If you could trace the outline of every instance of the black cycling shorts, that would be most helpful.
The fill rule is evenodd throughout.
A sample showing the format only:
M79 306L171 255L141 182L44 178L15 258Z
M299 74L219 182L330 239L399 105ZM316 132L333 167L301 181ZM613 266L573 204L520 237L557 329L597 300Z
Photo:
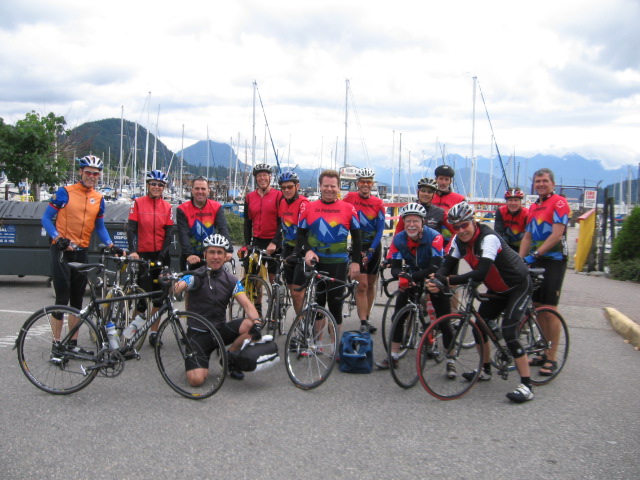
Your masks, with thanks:
M285 281L287 285L303 285L305 281L304 274L304 262L299 262L298 264L292 265L283 264L283 276ZM285 246L282 253L282 258L286 258L292 254L295 247Z
M170 266L170 255L168 254L163 258L159 258L159 252L138 252L140 259L146 260L152 262L163 262L161 267L151 267L139 276L138 282L141 288L145 289L145 292L160 291L161 287L160 283L156 281L161 273L163 267ZM163 304L163 297L154 297L152 300L153 305L158 308Z
M544 305L557 306L559 302L562 286L567 266L567 261L544 259L539 259L530 266L533 268L545 268L544 279L541 286L533 292L532 301Z
M200 330L189 326L186 333L191 346L195 350L195 355L189 356L185 360L185 370L192 370L198 368L208 368L211 355L219 346L215 339L209 332ZM239 319L226 323L220 323L215 326L222 338L225 345L231 344L239 335L239 329L244 319Z
M380 267L382 255L382 247L380 243L375 250L372 257L371 261L365 265L361 265L360 273L372 275L377 275ZM363 253L367 251L369 247L365 245L363 248Z

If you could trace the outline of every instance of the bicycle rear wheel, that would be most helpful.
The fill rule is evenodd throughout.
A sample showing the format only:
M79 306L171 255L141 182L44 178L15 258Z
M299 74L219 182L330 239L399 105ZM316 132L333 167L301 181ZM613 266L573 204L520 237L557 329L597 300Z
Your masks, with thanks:
M227 369L227 357L223 341L217 329L207 320L196 313L180 311L175 313L171 313L159 326L155 352L157 366L164 380L174 391L187 398L197 400L208 398L217 392L223 384Z
M29 381L38 388L50 394L64 395L76 392L87 386L97 375L99 369L89 369L97 364L97 354L101 347L102 337L94 324L87 319L81 320L76 345L70 344L70 339L66 338L70 330L69 321L80 317L80 312L74 308L63 306L51 306L36 311L23 325L16 341L18 359L21 369ZM55 336L63 342L54 341L54 328L60 328L60 334Z
M326 381L335 365L338 348L338 328L335 320L329 311L319 306L313 306L302 311L295 319L289 331L285 344L285 361L287 372L294 385L302 389L309 390L317 387Z
M565 320L555 308L549 307L540 307L535 309L538 320L534 319L528 314L520 324L518 337L529 358L544 355L551 356L551 352L558 366L551 372L541 372L542 366L530 366L531 384L536 385L543 385L552 381L563 369L569 354L569 332ZM548 318L547 324L542 326L539 322L541 312ZM557 341L552 341L553 335L551 331L556 332Z
M420 328L423 322L416 306L412 305L407 305L397 312L390 333L389 341L392 348L388 348L388 356L389 368L392 376L397 385L403 388L411 388L417 383L418 379L416 367L416 362L418 355L418 347L421 336ZM394 339L399 340L399 351L394 353L393 348Z
M460 398L470 390L478 379L482 366L482 356L478 348L465 349L461 346L474 340L473 332L480 334L478 327L459 313L444 316L433 322L422 336L419 346L419 352L425 352L416 359L416 366L420 382L428 393L441 400L450 400ZM456 369L456 375L452 377L447 370L448 360L454 360ZM447 346L447 328L451 328L453 335ZM463 377L462 373L473 373L469 381Z
M261 318L266 319L271 314L272 294L270 286L262 277L255 275L243 278L241 282L245 290L246 295L256 308ZM232 299L229 305L228 312L228 321L240 318L248 318L244 310L239 303Z

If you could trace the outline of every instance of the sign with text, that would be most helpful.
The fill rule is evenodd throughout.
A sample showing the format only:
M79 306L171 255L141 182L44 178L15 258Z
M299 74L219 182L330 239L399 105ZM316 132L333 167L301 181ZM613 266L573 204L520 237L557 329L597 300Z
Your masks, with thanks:
M597 194L597 190L585 190L584 193L584 208L591 209L595 208L596 206Z

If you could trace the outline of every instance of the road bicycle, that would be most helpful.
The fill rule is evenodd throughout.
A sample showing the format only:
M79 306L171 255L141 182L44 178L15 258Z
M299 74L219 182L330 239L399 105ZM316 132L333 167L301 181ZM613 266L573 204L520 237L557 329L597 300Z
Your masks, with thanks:
M223 341L217 330L208 320L193 312L179 311L174 308L170 289L182 274L167 274L161 276L161 291L98 299L93 288L104 266L100 264L69 263L69 268L86 275L90 285L91 299L88 305L80 311L72 307L56 305L42 308L31 315L20 329L15 345L20 366L29 381L38 388L50 394L65 395L79 391L92 382L98 373L106 377L113 378L122 374L127 360L140 358L135 346L157 320L166 316L159 326L155 352L156 363L162 377L169 386L180 395L190 399L204 399L216 393L223 384L227 370L227 357ZM112 338L107 335L105 311L100 305L151 298L161 296L164 302L159 310L147 320L129 340L121 339L119 348L110 348ZM207 374L198 383L192 378L194 368L208 368Z
M470 281L463 290L463 302L459 312L441 317L429 327L423 335L418 348L420 353L416 358L416 365L421 384L433 396L442 400L450 400L460 398L474 386L482 371L483 358L480 348L463 349L461 344L480 337L483 331L494 346L493 363L497 370L497 374L506 380L510 371L515 369L512 355L505 342L501 337L499 323L492 330L478 313L474 306L474 300L489 301L494 295L477 293L478 284ZM517 336L529 359L541 356L551 349L556 353L557 368L548 375L540 372L539 367L531 367L531 383L535 386L547 384L555 378L562 370L569 355L569 333L567 325L561 314L553 307L544 306L535 308L529 299L529 304L517 328ZM550 323L558 333L558 341L554 344L545 335L538 321L539 313L544 313L551 318ZM458 375L453 379L447 377L444 359L455 360ZM449 347L444 345L443 330L448 321L453 329L453 342ZM534 285L534 289L540 285L543 277L544 269L529 269ZM435 342L435 350L439 353L435 357L428 354L427 348L431 342ZM463 378L462 373L469 373L473 375L470 380Z
M306 390L313 389L325 382L333 370L338 352L339 332L338 325L332 314L325 308L320 306L316 300L316 292L319 284L323 286L325 292L346 287L343 299L359 285L357 281L349 282L329 277L323 272L318 272L313 264L310 272L305 273L305 284L299 287L299 292L306 288L305 297L306 307L296 316L287 335L285 346L285 363L288 375L296 387Z

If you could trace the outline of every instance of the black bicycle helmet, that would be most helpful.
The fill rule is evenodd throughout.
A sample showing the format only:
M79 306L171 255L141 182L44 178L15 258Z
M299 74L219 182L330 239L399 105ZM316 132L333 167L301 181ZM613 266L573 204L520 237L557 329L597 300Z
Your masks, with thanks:
M436 177L441 176L443 176L453 178L455 174L455 173L454 169L450 166L446 165L441 165L436 168L434 173Z

